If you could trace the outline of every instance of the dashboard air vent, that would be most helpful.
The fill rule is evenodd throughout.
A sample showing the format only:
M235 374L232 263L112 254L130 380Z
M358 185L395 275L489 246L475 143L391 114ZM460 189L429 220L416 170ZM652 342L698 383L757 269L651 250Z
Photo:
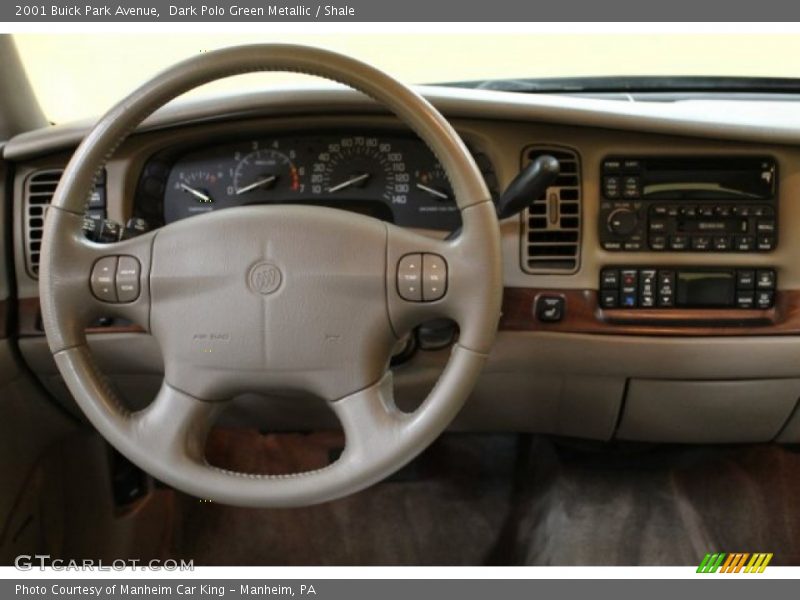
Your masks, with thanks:
M34 278L38 277L39 265L39 260L45 213L52 199L62 174L63 170L42 170L34 173L27 179L24 198L25 238L26 261L28 272Z
M542 146L525 149L523 161L523 168L530 162L545 154L555 157L560 162L560 173L554 184L525 211L522 244L522 265L524 270L533 273L549 273L572 272L577 270L579 263L581 232L581 172L579 156L574 151L564 148Z

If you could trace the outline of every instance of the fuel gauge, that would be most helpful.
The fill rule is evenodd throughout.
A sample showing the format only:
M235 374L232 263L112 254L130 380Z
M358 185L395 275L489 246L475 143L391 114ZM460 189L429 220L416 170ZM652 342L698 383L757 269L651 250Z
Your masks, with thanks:
M452 200L452 192L450 184L442 166L437 162L432 169L423 169L415 171L415 188L428 197L443 202Z
M214 173L207 170L198 169L185 172L180 172L174 185L174 189L182 192L188 195L198 202L204 204L212 204L214 199L211 191L220 178L220 174Z

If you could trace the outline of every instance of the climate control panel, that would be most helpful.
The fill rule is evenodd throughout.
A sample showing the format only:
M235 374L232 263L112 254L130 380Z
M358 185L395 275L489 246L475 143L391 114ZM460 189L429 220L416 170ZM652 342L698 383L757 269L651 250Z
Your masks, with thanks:
M769 268L685 268L609 267L601 270L599 286L599 300L601 307L606 309L623 308L630 309L667 308L717 308L768 309L774 306L777 283L776 270Z

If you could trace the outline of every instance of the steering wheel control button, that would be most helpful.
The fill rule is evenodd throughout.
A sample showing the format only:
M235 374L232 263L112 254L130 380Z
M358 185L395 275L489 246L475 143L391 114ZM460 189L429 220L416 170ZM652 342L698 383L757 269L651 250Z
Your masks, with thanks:
M422 254L410 254L402 257L398 263L397 278L397 286L399 295L404 299L410 301L422 301L423 297L422 290Z
M136 258L129 256L120 256L118 262L116 274L116 290L118 301L122 303L127 302L132 302L138 298L140 291L139 279L140 275L140 264Z
M559 296L540 296L536 302L536 316L539 321L551 323L559 322L564 318L565 308L565 301L563 297Z
M90 283L92 291L95 297L102 301L114 303L117 302L117 292L116 281L118 257L113 256L104 257L96 261L93 267L90 278Z
M441 256L434 254L424 254L422 258L423 264L423 276L422 299L427 302L439 300L444 296L447 288L447 266L445 261Z

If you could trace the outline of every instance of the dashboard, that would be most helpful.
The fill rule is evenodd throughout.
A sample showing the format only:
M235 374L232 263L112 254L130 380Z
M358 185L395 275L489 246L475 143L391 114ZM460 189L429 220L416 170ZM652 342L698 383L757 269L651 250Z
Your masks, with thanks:
M226 141L199 148L171 147L150 158L143 168L136 194L135 215L154 227L215 210L253 204L305 204L331 207L364 214L405 227L450 231L460 227L460 217L447 176L438 160L422 141L408 135L364 129L312 134L305 132ZM497 194L497 180L485 155L479 154L475 157L492 192Z
M474 393L453 426L459 430L531 431L583 438L705 443L711 442L800 441L800 208L800 120L796 103L752 102L631 103L466 90L425 90L425 94L452 123L472 153L495 197L530 163L545 154L559 159L560 178L523 213L501 221L505 296L497 341ZM320 90L268 93L161 110L122 145L111 160L90 208L98 218L124 224L137 219L150 229L207 212L249 204L309 204L351 210L440 237L460 226L450 187L436 158L418 138L366 99L342 90ZM54 397L73 410L40 328L37 273L32 268L46 193L52 193L59 175L87 128L71 126L23 135L6 145L5 160L12 165L14 250L18 318L15 328L21 355ZM129 403L154 396L162 380L160 349L151 337L112 319L91 329L92 346L102 368ZM437 324L426 324L394 365L397 403L409 407L426 395L446 361L453 338ZM241 400L246 423L294 431L331 425L329 413L278 395L269 403Z

